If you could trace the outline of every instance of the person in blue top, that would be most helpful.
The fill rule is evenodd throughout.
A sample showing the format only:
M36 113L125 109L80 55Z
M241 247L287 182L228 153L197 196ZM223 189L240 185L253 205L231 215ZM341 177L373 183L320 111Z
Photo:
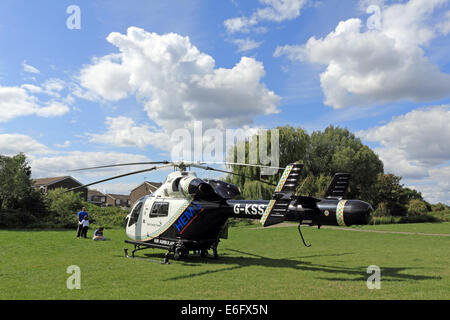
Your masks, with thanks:
M77 238L80 238L82 234L83 227L83 223L84 217L87 217L88 215L88 213L86 211L86 207L82 207L81 211L78 212L77 217L78 228L77 229Z
M92 239L95 240L105 240L107 239L103 236L103 232L104 228L103 227L99 227L98 229L94 231L94 234Z

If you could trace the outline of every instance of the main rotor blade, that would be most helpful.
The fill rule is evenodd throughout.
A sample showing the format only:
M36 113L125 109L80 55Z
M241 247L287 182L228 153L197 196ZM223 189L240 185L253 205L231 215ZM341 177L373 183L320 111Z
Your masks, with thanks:
M105 179L104 179L87 184L73 188L67 190L67 192L76 190L82 188L90 186L96 184L108 181L119 178L135 174L146 172L170 166L171 165L163 165L158 167L156 166L153 167L148 169L140 170L128 173L119 175Z
M203 164L216 164L229 165L248 166L264 168L279 169L285 170L284 169L286 168L271 166L260 165L254 164L237 163L229 162L215 162L201 161L198 163Z
M218 169L213 168L208 166L204 166L196 164L192 164L189 166L191 166L207 170L215 171L236 175L250 179L254 180L255 178L250 177L245 175L232 172ZM258 181L274 186L276 186L276 184L260 179L255 179Z
M95 169L105 168L122 166L133 165L139 165L158 164L167 164L170 162L168 161L157 161L153 162L143 162L129 163L117 164L100 166L84 168L69 170L69 172L80 171Z

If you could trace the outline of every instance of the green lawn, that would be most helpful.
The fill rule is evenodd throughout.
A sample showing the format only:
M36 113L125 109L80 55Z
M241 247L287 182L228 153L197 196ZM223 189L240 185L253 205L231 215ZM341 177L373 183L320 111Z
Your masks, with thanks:
M145 259L126 259L122 248L133 246L124 243L124 230L106 230L106 235L111 241L97 242L87 239L75 239L75 231L34 231L0 230L0 299L234 299L450 299L450 237L345 231L332 229L302 228L307 242L312 243L311 248L305 248L301 243L296 227L269 228L261 229L254 226L229 228L229 239L221 241L219 248L220 259L216 260L194 256L181 261L172 261L168 266L147 261L163 259L164 251L151 249L138 252L137 256ZM381 225L366 226L361 229L450 234L450 223L428 224ZM68 290L65 284L70 275L66 271L69 265L78 265L81 270L81 290ZM368 290L366 283L369 274L365 271L370 264L381 268L381 290Z

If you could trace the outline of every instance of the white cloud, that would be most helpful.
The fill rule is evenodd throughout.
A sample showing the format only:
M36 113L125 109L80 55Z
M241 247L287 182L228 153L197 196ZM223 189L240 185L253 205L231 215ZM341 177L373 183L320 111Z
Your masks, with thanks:
M272 91L268 90L261 80L265 73L263 64L252 58L244 57L232 68L216 68L214 58L201 52L190 43L190 39L173 33L162 35L147 32L141 28L129 27L127 34L111 33L106 39L119 49L121 53L109 55L95 59L92 64L84 67L80 73L79 79L84 92L78 91L77 96L84 96L91 100L95 96L98 100L115 101L134 95L143 106L149 118L160 128L153 133L161 132L169 136L173 130L180 128L191 128L196 120L203 121L205 129L216 128L240 127L251 124L256 116L278 113L277 107L281 99ZM127 127L132 128L131 132L142 130L146 133L154 128L136 126L128 121ZM148 142L142 140L135 143L142 146ZM124 131L116 138L123 137ZM96 139L101 139L97 134Z
M412 180L408 183L409 187L413 188L420 191L425 199L431 203L436 203L441 202L450 205L450 166L443 166L435 168L429 170L429 176L427 179L423 179L419 181Z
M70 111L69 107L62 103L54 101L52 101L45 103L45 106L42 106L36 109L35 114L41 117L50 117L61 116L65 114Z
M416 190L420 190L421 193L423 198L428 202L432 204L441 203L443 203L447 205L450 205L450 190L448 189L446 190L442 188L438 185L432 184L415 184L413 183L407 186L408 187Z
M30 92L31 93L42 93L43 91L44 90L40 87L32 84L24 84L20 86Z
M60 116L70 111L69 108L64 104L51 100L44 103L40 102L39 99L34 96L28 94L27 90L37 92L37 86L24 85L24 87L0 87L0 122L6 122L16 117L30 115L35 115L45 117L49 117Z
M94 188L99 191L103 193L120 194L129 195L131 191L132 190L138 186L139 186L139 182L131 182L127 183L123 182L122 183L118 182L119 183L103 183L96 185L92 186L92 188ZM158 182L160 181L156 181L154 182Z
M0 155L12 156L21 153L25 154L31 168L33 178L53 177L70 175L82 183L88 183L110 177L139 170L150 168L152 166L146 165L138 165L117 167L75 172L69 171L75 169L105 165L124 163L146 162L151 161L146 155L115 152L87 152L77 151L59 152L52 150L29 136L21 134L0 134ZM110 192L124 190L132 185L137 186L133 183L114 182L101 184ZM63 145L56 146L60 147L70 147L70 141L66 141Z
M62 144L54 144L55 147L62 148L69 148L71 146L71 142L68 140L67 140Z
M423 164L419 161L415 159L411 159L407 151L393 147L386 147L382 148L373 148L374 152L378 155L383 162L384 166L384 171L387 173L392 173L399 176L403 177L407 179L419 179L424 178L428 176L428 168Z
M48 148L27 135L19 134L0 134L0 155L12 156L20 153L31 154L48 154L53 152Z
M147 125L138 126L131 118L120 116L115 118L107 117L106 122L108 129L105 133L97 134L88 133L90 143L91 142L108 144L120 147L137 147L142 149L149 145L155 145L165 150L170 145L166 142L171 139L162 132L158 132L155 128L152 128Z
M259 47L262 43L262 41L258 42L254 40L247 38L245 39L234 39L233 42L235 44L239 47L238 48L237 52L243 52L250 51Z
M247 33L251 31L256 24L265 21L281 22L287 20L291 20L299 16L301 8L306 4L306 0L261 0L259 1L266 6L256 10L250 17L245 17L245 16L228 19L224 21L224 25L228 32L232 33L239 32Z
M32 66L27 64L25 60L23 63L22 62L24 72L38 74L40 74L40 71L36 68Z
M44 91L47 95L59 98L60 97L60 93L66 86L64 81L60 79L56 78L53 78L46 80L43 85Z
M448 35L450 32L450 11L447 11L445 15L445 21L441 22L436 25L436 27L440 33L441 33L444 35Z
M385 148L395 150L397 154L404 153L403 157L410 161L414 161L425 166L441 164L450 159L450 125L450 105L444 105L414 110L404 115L395 118L387 124L379 127L375 127L358 133L365 140L378 142Z
M414 0L408 2L385 6L381 12L381 25L379 29L371 29L363 30L363 22L359 19L349 19L338 24L334 31L329 33L326 37L318 39L312 37L303 45L289 45L277 47L274 53L276 57L286 55L290 60L325 65L326 69L320 76L321 86L325 95L325 104L337 108L352 106L372 104L378 104L401 100L424 101L429 101L446 97L450 95L450 75L441 72L438 67L430 62L425 55L422 47L428 45L437 35L435 28L429 22L434 10L449 0L436 0L430 1Z
M404 115L393 118L390 122L382 126L372 128L358 132L357 135L364 140L377 142L382 146L374 149L384 163L385 171L397 175L402 176L407 183L426 193L430 198L431 183L434 191L439 190L440 195L447 193L447 198L442 200L449 201L448 195L449 187L449 167L446 167L450 159L450 125L450 105L442 105L414 110Z
M109 55L99 58L94 59L93 64L92 64L81 70L79 77L80 84L84 87L88 89L97 96L110 101L116 101L127 97L130 87L129 83L130 79L130 72L120 60L121 55L115 55Z
M84 183L89 183L86 181L100 180L104 177L110 177L147 168L150 166L126 166L92 170L88 171L73 172L69 171L82 168L123 163L138 162L145 162L152 161L144 155L115 152L93 152L71 151L51 156L38 157L33 155L29 155L32 174L33 178L50 177L63 176L70 175Z
M143 149L151 144L159 149L170 152L170 160L197 160L222 162L227 161L226 156L229 149L238 141L242 141L254 135L264 128L258 127L251 127L247 126L237 129L223 131L215 129L211 130L205 129L202 122L198 121L193 124L193 127L188 130L177 131L170 135L145 124L136 124L131 118L120 116L115 118L107 117L106 122L108 128L103 134L87 133L90 142L105 144L117 147L137 147Z
M358 3L358 9L363 12L366 12L367 8L368 8L371 6L377 6L381 8L385 5L386 0L360 0Z

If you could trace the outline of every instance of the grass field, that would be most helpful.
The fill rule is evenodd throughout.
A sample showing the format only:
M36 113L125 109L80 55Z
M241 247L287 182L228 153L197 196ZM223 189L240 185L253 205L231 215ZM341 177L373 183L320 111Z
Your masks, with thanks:
M153 263L148 260L162 260L165 251L151 249L138 252L137 256L145 259L126 259L122 248L131 246L124 243L125 235L123 229L106 230L105 235L112 240L100 242L75 238L75 231L60 231L0 230L0 299L224 299L281 299L288 300L311 299L450 299L450 235L450 223L426 223L379 226L366 226L357 230L377 230L437 234L433 235L358 232L332 229L302 228L305 239L313 245L308 249L302 245L295 226L260 229L254 226L232 227L229 231L229 239L220 242L218 260L190 256L181 261L173 261L168 265ZM81 271L81 290L68 290L65 282L72 275L65 272L70 265L78 265ZM381 270L381 289L368 290L366 283L368 276L367 267L371 265L377 265Z

